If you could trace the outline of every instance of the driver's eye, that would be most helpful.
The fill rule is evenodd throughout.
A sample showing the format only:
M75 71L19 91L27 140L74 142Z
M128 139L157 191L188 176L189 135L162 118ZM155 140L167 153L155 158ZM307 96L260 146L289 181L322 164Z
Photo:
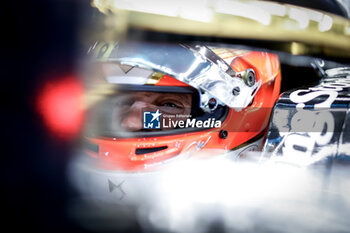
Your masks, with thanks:
M166 103L162 103L160 106L166 107L177 108L182 108L182 107L174 103L170 102L164 102Z
M181 103L177 103L177 101L169 100L164 100L166 101L162 101L156 104L156 106L158 106L160 110L166 113L173 114L178 114L183 113L184 109L184 107Z

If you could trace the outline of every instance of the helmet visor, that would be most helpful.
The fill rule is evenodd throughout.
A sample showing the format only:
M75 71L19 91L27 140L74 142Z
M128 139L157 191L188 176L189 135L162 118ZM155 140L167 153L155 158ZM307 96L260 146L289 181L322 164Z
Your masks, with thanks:
M92 102L88 116L88 135L95 137L103 136L112 137L144 137L158 135L164 135L175 134L212 128L221 126L226 113L226 107L218 105L215 101L212 104L215 110L211 112L203 111L200 106L200 95L196 89L165 74L142 68L113 62L103 62L91 64L90 69L85 76L88 78L92 86L88 96L90 102Z
M88 134L95 137L101 136L110 137L145 137L150 136L175 134L220 127L223 120L226 114L226 108L220 106L215 111L210 113L202 111L199 107L199 99L195 89L188 87L160 87L148 86L126 85L118 85L113 94L109 94L99 99L101 100L91 108L89 114Z

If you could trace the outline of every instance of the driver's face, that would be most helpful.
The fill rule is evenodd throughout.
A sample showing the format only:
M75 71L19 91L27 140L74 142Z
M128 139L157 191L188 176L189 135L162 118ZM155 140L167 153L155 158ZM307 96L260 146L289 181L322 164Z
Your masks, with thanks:
M132 92L130 93L123 93L118 96L116 105L115 114L117 114L122 128L128 131L137 131L143 129L142 118L144 109L146 108L159 109L161 113L172 115L180 114L183 115L189 115L191 110L192 96L191 94L175 93L168 93L146 92ZM176 117L171 120L180 120ZM181 120L184 120L182 117Z

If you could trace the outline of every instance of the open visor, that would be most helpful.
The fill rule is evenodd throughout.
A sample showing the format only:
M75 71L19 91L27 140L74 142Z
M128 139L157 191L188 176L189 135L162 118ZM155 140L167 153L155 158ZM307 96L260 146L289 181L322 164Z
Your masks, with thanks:
M93 70L90 74L95 81L95 90L89 94L89 98L97 100L90 108L88 116L88 135L95 137L103 136L108 137L143 137L161 135L167 135L208 129L213 128L220 128L228 112L228 108L220 105L216 107L214 111L209 112L203 111L200 107L200 100L198 91L194 88L182 83L175 79L164 74L137 67L126 66L122 66L118 63L101 63L93 65Z
M214 110L209 107L210 100L215 99L218 105L227 106L234 108L245 108L250 103L261 84L259 80L251 85L247 85L243 79L237 76L235 72L227 63L205 46L201 45L162 44L156 43L101 43L93 45L91 52L95 61L106 62L116 62L122 66L131 67L139 67L148 70L163 73L170 76L195 88L200 94L200 105L201 109L208 112Z

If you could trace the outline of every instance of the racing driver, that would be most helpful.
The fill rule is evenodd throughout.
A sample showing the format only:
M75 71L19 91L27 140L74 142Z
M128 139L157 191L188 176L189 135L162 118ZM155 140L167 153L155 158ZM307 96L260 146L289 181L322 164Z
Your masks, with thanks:
M113 42L109 43L96 43L89 51L93 60L88 79L92 87L89 93L90 109L86 132L87 138L86 152L98 162L104 169L128 171L137 171L157 169L162 165L179 158L202 158L200 152L207 151L206 155L214 156L219 153L209 151L237 151L237 155L246 148L259 149L267 127L272 108L279 95L281 79L280 64L277 56L268 52L243 50L230 47L218 47L207 44L178 44L134 42Z

